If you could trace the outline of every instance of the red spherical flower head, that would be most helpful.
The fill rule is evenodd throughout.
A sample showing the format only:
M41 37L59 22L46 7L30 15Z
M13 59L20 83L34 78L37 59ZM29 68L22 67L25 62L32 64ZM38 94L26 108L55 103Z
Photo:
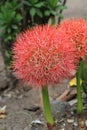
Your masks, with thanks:
M87 22L83 19L66 19L68 20L64 20L62 23L61 21L60 28L66 31L66 34L68 34L69 38L70 41L75 45L77 53L77 55L79 58L79 59L83 58L83 60L86 56L87 58Z
M19 79L22 79L23 81L28 83L33 86L41 86L53 84L58 83L62 80L68 77L71 77L75 71L76 67L75 65L76 63L75 56L74 52L75 52L74 48L71 47L66 34L64 32L60 31L53 26L47 25L43 25L45 26L38 26L28 30L18 36L15 43L14 42L13 51L13 67L15 72Z

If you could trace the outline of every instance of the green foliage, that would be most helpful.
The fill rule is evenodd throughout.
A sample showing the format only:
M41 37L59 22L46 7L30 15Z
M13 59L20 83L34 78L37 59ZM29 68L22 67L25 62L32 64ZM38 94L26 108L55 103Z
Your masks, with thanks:
M21 28L22 15L20 14L19 10L21 6L22 5L17 3L19 2L16 0L11 1L13 2L8 2L8 1L3 3L0 7L0 36L2 39L2 48L4 52L5 60L6 64L10 65L9 64L11 59L11 51L12 43L15 39L16 35L20 32Z
M45 1L33 0L28 0L30 1L25 0L24 3L28 9L29 11L30 16L33 17L36 15L42 18L43 17L43 13L41 12L41 8L45 5L44 2Z
M3 5L0 7L0 29L2 33L0 33L0 35L3 39L4 42L9 42L14 40L17 33L19 33L21 28L20 21L22 20L22 16L18 11L17 13L18 9L22 6L19 4L18 6L17 0L13 0L12 2L7 2Z
M51 24L53 23L54 25L55 21L55 16L61 17L62 18L60 11L65 9L66 7L62 4L61 0L20 0L3 0L1 1L0 2L0 32L0 36L2 40L2 44L1 45L4 52L5 60L6 64L10 65L9 64L11 60L11 54L12 56L11 50L12 44L15 39L16 35L21 31L28 27L34 26L38 24L43 24L48 23L49 19L52 19Z
M48 22L50 18L54 19L53 18L55 19L55 15L56 16L63 18L62 13L61 15L60 10L62 10L66 9L66 6L63 5L61 1L62 0L41 0L43 1L39 0L24 0L24 2L23 2L27 10L28 14L27 14L29 18L29 22L31 22L28 24L33 25L31 24L35 25L33 24L39 24L48 23Z
M50 15L56 16L60 16L60 15L59 11L62 10L67 9L65 8L67 7L62 5L60 0L47 0L46 3L47 10L46 8L45 13L45 15L49 16Z

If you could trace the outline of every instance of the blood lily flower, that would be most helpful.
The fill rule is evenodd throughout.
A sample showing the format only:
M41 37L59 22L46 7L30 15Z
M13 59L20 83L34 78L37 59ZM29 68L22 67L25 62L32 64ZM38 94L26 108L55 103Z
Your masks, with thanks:
M69 43L68 36L60 29L56 29L56 27L48 25L43 25L45 26L41 26L35 27L26 31L18 36L14 44L13 51L13 60L14 60L13 64L14 70L18 77L18 78L23 80L23 81L35 86L41 86L53 84L58 83L62 80L66 78L71 77L75 71L76 68L75 63L76 65L75 54L75 49L71 46L70 45L70 41Z
M83 19L69 19L62 21L60 25L60 28L66 31L66 33L69 37L70 42L75 45L77 54L77 56L80 60L81 59L87 60L87 21Z
M74 47L75 45L76 51L76 55L79 59L79 63L76 75L77 85L77 101L78 99L77 106L77 112L80 113L83 111L82 95L81 90L82 87L80 83L81 75L82 71L81 73L83 66L83 60L84 60L86 64L87 62L87 21L83 19L69 19L67 20L63 20L65 21L61 22L60 26L58 28L60 27L63 31L64 30L69 37L69 41L71 42L71 47L73 43Z

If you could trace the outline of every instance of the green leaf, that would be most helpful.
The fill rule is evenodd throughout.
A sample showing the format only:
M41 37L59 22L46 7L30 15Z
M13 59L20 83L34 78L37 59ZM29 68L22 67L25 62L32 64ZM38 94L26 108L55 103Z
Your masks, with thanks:
M6 11L4 10L4 6L1 6L1 10L0 8L1 12L2 12Z
M53 8L57 6L58 2L58 0L48 0L48 3L51 8Z
M58 5L58 0L51 0L52 2L52 6L55 7L56 7L57 3Z
M83 81L87 81L87 64L83 62L83 68L81 68L81 78Z
M6 26L4 25L5 26L0 26L0 31L3 30L5 30Z
M13 30L14 29L18 29L18 26L16 25L12 25Z
M57 13L59 14L55 14L60 18L63 19L63 15L61 13Z
M30 0L31 3L34 4L38 2L38 0Z
M43 16L42 12L38 9L36 12L38 16L42 18Z
M45 11L44 12L45 16L49 16L51 12L49 11L51 10L47 10Z
M22 15L18 14L17 13L15 20L19 22L20 21L23 19Z
M43 7L45 5L44 2L40 2L34 5L34 6L38 8Z
M55 8L58 10L62 10L67 9L67 7L62 5L59 5Z
M11 32L11 28L8 28L7 31L9 34Z
M82 85L82 88L86 95L87 93L87 82L84 82L83 80L81 87Z
M32 6L32 4L31 3L27 1L23 1L24 4L28 6Z
M52 10L51 11L50 10L51 14L55 16L56 15L56 11Z
M10 35L6 38L9 40L13 39L12 38L12 36Z
M33 16L35 15L36 11L36 9L32 7L30 10L30 15Z

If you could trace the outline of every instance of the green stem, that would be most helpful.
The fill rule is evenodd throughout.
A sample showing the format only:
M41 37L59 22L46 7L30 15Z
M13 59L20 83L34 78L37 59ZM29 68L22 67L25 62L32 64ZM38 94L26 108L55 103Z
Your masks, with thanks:
M79 114L83 112L83 105L82 98L82 94L81 89L82 91L81 86L80 80L81 78L81 69L83 65L83 61L81 61L79 66L78 69L76 76L77 84L77 113Z
M43 104L45 117L46 119L48 124L54 125L54 120L52 114L50 103L49 99L48 88L47 86L43 86L42 89L42 94Z
M55 16L51 16L51 25L55 25L56 21L55 23Z

